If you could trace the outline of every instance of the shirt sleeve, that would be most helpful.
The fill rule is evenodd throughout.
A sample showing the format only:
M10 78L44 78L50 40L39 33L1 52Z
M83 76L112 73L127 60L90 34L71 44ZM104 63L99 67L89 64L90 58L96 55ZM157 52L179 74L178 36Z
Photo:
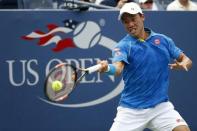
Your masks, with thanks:
M112 54L113 57L112 62L120 62L121 61L126 63L129 64L128 59L128 48L126 48L126 44L124 45L125 44L120 44L118 45L113 49Z
M177 59L183 51L175 45L174 41L173 40L169 38L168 41L169 46L168 44L168 46L170 55L172 59Z

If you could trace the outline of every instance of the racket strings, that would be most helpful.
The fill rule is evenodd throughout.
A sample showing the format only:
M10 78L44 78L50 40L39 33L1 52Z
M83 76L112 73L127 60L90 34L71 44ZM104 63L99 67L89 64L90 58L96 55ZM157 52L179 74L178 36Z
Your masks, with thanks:
M59 101L64 99L70 94L74 87L76 79L77 75L76 77L76 73L75 71L72 67L68 66L63 66L59 67L52 72L49 78L48 84L47 87L47 93L50 100L55 101ZM53 82L58 80L62 83L62 87L61 89L57 91L53 90L52 85Z

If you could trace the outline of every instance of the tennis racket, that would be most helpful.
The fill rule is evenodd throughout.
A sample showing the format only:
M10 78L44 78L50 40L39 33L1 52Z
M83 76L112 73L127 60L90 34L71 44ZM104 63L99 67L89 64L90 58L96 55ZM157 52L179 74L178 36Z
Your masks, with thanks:
M66 99L68 98L68 97L73 91L82 79L84 77L89 74L90 74L99 70L101 66L100 64L84 69L80 68L76 68L76 67L70 64L66 63L62 63L55 66L55 67L51 69L46 77L44 85L44 92L49 101L56 102L61 102Z

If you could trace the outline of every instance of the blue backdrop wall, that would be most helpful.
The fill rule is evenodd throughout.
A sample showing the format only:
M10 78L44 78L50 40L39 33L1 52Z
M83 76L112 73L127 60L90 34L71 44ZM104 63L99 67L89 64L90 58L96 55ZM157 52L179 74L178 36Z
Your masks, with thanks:
M49 11L0 11L0 40L1 44L0 51L0 79L1 83L0 90L0 130L5 131L11 131L15 130L22 131L41 131L45 130L50 131L107 131L110 127L116 112L116 108L118 104L119 96L123 84L120 77L115 78L102 74L95 73L82 80L81 84L72 95L65 103L59 104L51 103L46 100L43 93L43 81L50 68L60 62L66 62L74 64L77 66L87 67L94 64L99 60L105 59L111 61L111 51L114 45L126 34L121 23L117 20L118 12L114 11L95 11L83 12ZM197 12L145 12L146 19L145 26L152 28L155 32L159 32L170 36L180 48L184 50L187 55L193 60L193 68L189 72L179 71L171 71L169 95L176 108L189 124L192 130L197 130L196 117L197 104L195 100L197 99L197 81L195 80L197 76L197 69L196 65L197 57L197 47L196 43L197 31ZM70 43L73 47L67 47Z

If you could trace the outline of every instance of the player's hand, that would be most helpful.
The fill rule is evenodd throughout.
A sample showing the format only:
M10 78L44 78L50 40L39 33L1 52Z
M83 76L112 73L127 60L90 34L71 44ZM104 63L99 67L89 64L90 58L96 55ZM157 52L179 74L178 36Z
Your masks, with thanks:
M183 61L181 62L176 61L178 60L174 60L174 63L170 64L168 64L171 70L172 69L182 69L186 71L188 71L189 70L187 66L187 63Z
M100 67L99 72L106 72L108 69L108 61L104 60L100 61L99 60L98 64L101 64L101 69Z

